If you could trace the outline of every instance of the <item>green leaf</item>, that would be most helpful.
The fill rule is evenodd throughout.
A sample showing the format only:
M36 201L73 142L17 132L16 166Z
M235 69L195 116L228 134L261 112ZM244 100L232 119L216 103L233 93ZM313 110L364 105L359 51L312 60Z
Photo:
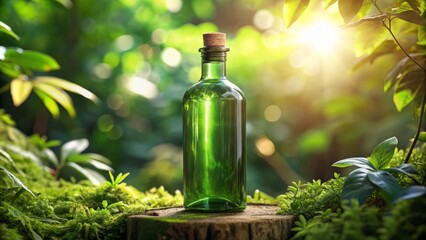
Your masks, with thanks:
M82 87L74 83L67 81L63 79L52 77L42 76L44 77L36 77L34 81L49 85L66 90L67 91L75 93L80 95L94 102L98 102L100 100L93 93Z
M42 91L35 89L33 90L43 103L47 109L52 115L55 119L58 119L60 114L60 111L58 106L56 102L48 95Z
M102 162L108 165L111 165L112 163L109 159L99 154L93 153L89 153L85 154L88 155L90 159L92 159L97 161Z
M90 154L76 154L68 156L67 160L68 162L83 163L89 164L98 169L108 171L113 171L113 169L108 165L95 159L91 158L92 155Z
M21 105L29 96L33 87L33 86L32 82L27 79L26 76L21 76L11 81L10 90L13 102L16 107Z
M13 31L8 25L1 21L0 22L0 32L2 32L16 39L16 40L20 40L19 36L15 33Z
M40 52L27 50L17 49L8 48L5 54L5 61L9 61L15 64L20 66L21 68L25 68L40 71L47 71L56 70L60 68L59 64L50 56Z
M389 172L383 171L379 171L377 172L371 172L367 173L367 178L384 193L385 201L389 202L397 196L402 189L402 188L396 179Z
M425 78L425 73L421 69L417 68L414 70L409 70L405 71L402 75L397 81L394 91L393 101L398 111L402 111L404 108L414 100L425 84L424 80Z
M52 150L48 148L47 148L42 151L43 156L47 158L54 166L58 166L58 160L56 156Z
M324 0L324 5L325 5L324 9L327 9L336 2L338 1L336 0Z
M372 194L376 187L367 179L367 174L369 171L363 168L359 168L351 172L346 179L342 191L342 198L350 200L351 199L356 199L362 205L366 200Z
M107 171L114 171L113 168L112 168L106 164L92 159L91 159L87 162L97 169Z
M307 7L310 1L311 0L285 0L284 3L283 12L284 16L284 20L287 27L288 28L301 16Z
M70 167L74 169L80 173L88 179L93 185L98 186L103 182L105 181L105 178L103 176L96 172L90 169L82 167L77 164L72 162L68 162L67 164L66 162L66 166Z
M33 81L33 84L34 88L39 90L45 93L46 94L66 109L68 113L71 117L74 117L76 113L71 99L69 95L66 92L59 88L37 81Z
M8 76L12 78L14 78L18 77L21 73L19 70L19 68L16 64L5 62L4 62L0 60L0 72L1 72ZM1 60L1 55L0 58Z
M360 20L355 22L349 23L344 25L343 27L347 28L351 27L355 27L361 25L362 23L371 22L379 22L381 25L381 22L389 15L381 13L383 14L378 14L364 17Z
M331 166L342 168L352 166L356 166L360 168L363 168L368 169L373 171L374 170L374 166L369 162L367 158L358 157L356 158L349 158L337 161Z
M340 14L342 17L345 23L349 23L358 12L360 10L363 3L363 0L338 0L338 5Z
M398 141L396 137L392 137L392 138L387 139L379 144L380 145L376 146L371 155L368 159L375 167L375 169L380 170L382 169L389 163L393 156L397 145Z
M396 203L400 201L401 201L418 197L422 196L426 194L426 188L425 186L415 185L416 186L411 186L407 188L400 192L396 198L394 199L392 203Z
M370 55L364 58L355 65L352 69L352 71L356 71L357 70L364 65L368 63L373 64L376 59L381 56L388 54L394 54L397 48L397 46L393 40L385 40L377 47L376 47Z
M35 196L32 191L25 186L20 179L13 175L13 174L2 167L0 167L0 171L4 171L12 181L15 184L25 190L29 193L35 197Z
M88 148L89 144L89 141L86 139L79 139L75 140L72 140L64 144L61 148L61 160L63 161L67 159L72 155L76 155L79 154Z
M390 88L396 84L398 78L401 74L402 71L404 67L410 59L407 57L405 57L396 64L387 75L386 79L386 83L388 84L385 84L384 91L387 92Z
M411 176L411 174L417 174L417 170L412 166L414 165L408 164L403 164L401 165L396 167L385 169L383 170L385 171L393 173L400 173L404 174L408 176Z
M405 21L420 25L420 26L424 26L426 23L426 19L421 16L420 15L418 12L412 10L408 10L400 13L395 14L391 14L394 16Z

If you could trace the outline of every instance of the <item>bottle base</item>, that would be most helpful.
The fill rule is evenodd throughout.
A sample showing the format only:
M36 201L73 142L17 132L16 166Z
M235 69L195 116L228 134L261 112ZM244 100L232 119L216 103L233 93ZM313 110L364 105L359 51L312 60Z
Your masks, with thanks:
M245 210L246 206L246 204L241 204L239 205L227 199L221 198L205 198L200 200L199 200L192 203L184 206L185 210L189 211L206 212L240 212Z

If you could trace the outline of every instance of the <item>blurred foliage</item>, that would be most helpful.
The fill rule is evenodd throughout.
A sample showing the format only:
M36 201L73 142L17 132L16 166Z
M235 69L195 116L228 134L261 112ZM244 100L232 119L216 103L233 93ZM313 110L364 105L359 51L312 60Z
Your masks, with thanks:
M202 46L201 33L213 31L227 32L230 50L228 57L228 78L246 93L247 103L248 191L253 192L258 188L273 195L283 192L288 184L301 178L329 179L332 175L331 163L348 156L365 155L381 140L396 135L402 148L407 145L413 129L410 111L404 110L399 114L393 107L391 94L382 92L387 73L402 57L400 51L393 54L379 55L362 63L362 71L351 71L361 56L368 57L382 41L391 40L389 35L366 22L358 28L341 29L336 27L343 24L336 3L324 10L323 1L311 1L288 30L284 21L296 17L283 15L283 1L266 0L163 0L159 1L143 0L92 1L72 0L2 0L0 4L0 20L8 24L21 39L18 43L12 36L0 35L0 43L5 46L15 46L45 53L56 59L61 68L50 73L91 90L101 101L99 105L94 105L82 98L73 98L77 111L75 119L63 114L59 120L52 119L39 101L33 101L33 94L18 108L14 108L9 94L0 94L0 106L13 116L18 128L30 135L34 133L64 142L69 139L87 138L90 142L89 151L98 152L112 160L112 166L120 172L130 172L128 182L144 190L163 184L169 189L181 188L181 99L186 88L198 80L201 71L198 47ZM415 46L418 36L407 23L398 19L392 22L394 31L405 46ZM327 48L321 26L315 30L311 27L323 22L338 30L340 37ZM0 74L0 87L6 82L6 76ZM368 11L362 5L359 11ZM353 19L361 19L357 14Z

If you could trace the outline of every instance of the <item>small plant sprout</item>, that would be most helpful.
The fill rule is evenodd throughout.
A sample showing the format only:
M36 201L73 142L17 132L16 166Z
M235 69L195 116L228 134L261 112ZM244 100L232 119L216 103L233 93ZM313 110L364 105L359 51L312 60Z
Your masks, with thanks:
M129 174L130 173L124 173L126 174L119 173L115 179L113 175L110 171L109 173L110 179L112 181L108 182L108 181L106 182L109 186L114 187L115 187L122 183L124 180Z

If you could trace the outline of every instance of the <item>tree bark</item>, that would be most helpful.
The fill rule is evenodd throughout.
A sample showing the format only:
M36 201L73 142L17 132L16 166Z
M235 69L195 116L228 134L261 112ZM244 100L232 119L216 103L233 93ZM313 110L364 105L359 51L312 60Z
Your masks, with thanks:
M176 239L201 240L208 239L221 240L230 239L253 240L259 240L288 239L290 235L290 230L294 223L294 216L276 215L276 212L280 209L276 206L270 205L248 205L245 211L234 213L210 213L190 212L186 211L182 208L176 208L154 209L148 211L142 215L137 215L129 216L128 223L127 240L142 239Z

